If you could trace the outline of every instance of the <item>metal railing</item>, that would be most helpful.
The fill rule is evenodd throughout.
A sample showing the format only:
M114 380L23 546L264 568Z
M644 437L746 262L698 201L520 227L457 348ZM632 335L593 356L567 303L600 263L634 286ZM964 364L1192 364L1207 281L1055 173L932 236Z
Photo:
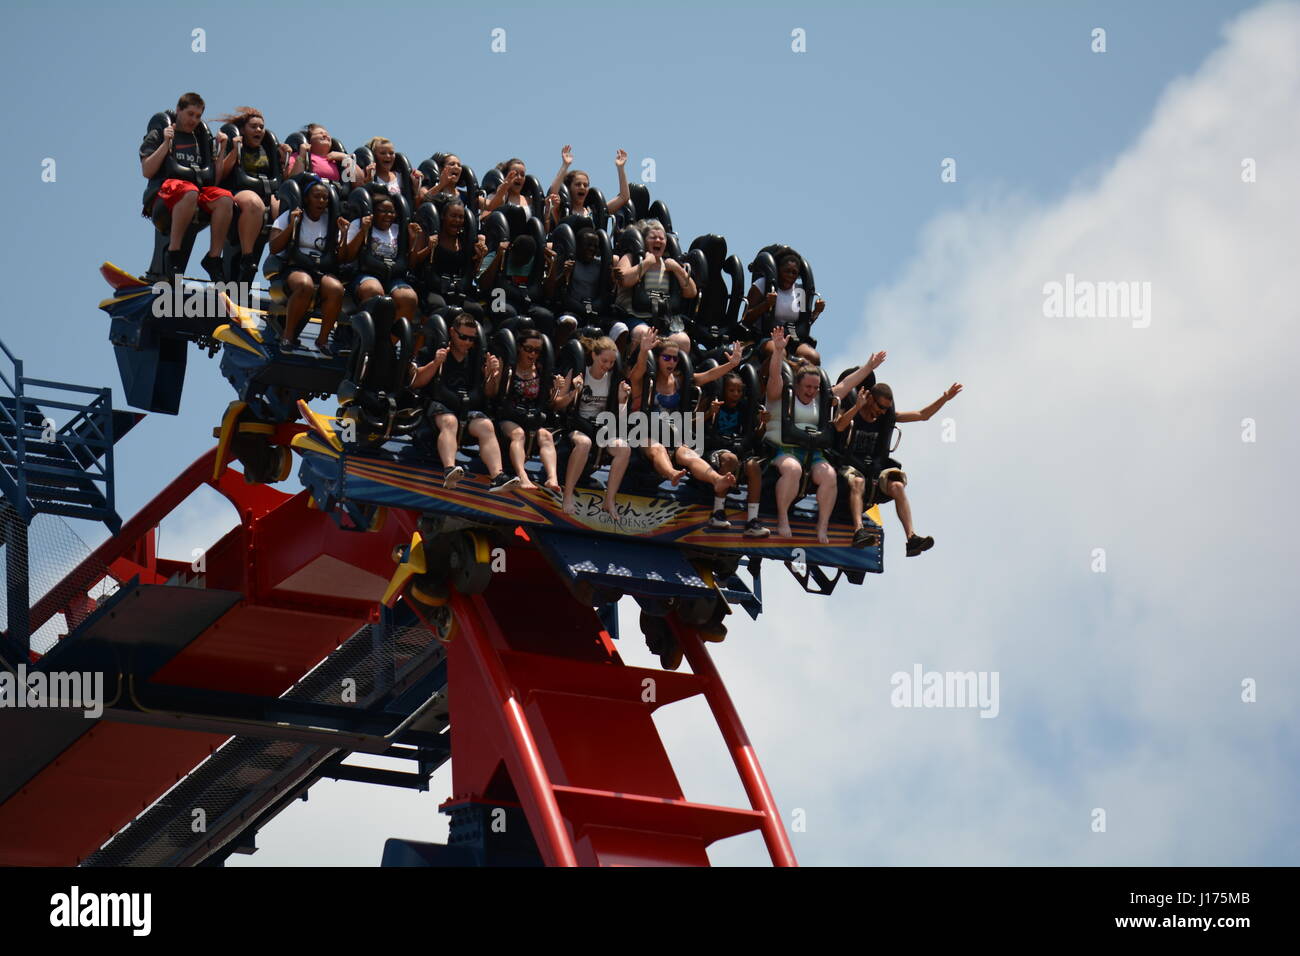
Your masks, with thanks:
M37 512L49 510L80 517L105 519L114 514L115 491L113 476L113 418L111 390L25 376L22 362L0 340L0 349L13 365L10 375L0 369L0 382L4 387L0 403L0 467L0 489L26 522ZM85 502L84 509L44 508L29 499L30 486L42 477L80 482L84 493L87 483L97 491L103 502ZM66 467L44 461L37 463L29 459L41 450L59 449L47 458L67 458ZM51 433L52 420L46 416L52 408L72 413L66 422ZM73 401L68 393L94 396L87 401ZM51 394L32 394L32 388Z

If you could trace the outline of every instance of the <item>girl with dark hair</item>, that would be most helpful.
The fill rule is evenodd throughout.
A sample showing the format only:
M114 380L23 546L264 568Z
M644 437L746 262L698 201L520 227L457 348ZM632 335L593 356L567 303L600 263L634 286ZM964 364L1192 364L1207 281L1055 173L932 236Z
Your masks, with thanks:
M548 191L546 202L547 213L546 226L548 232L561 222L559 189L562 183L567 189L569 197L569 208L565 218L575 217L592 218L592 212L586 206L586 200L590 187L590 178L587 172L580 170L570 170L573 160L573 154L569 145L565 145L562 150L562 165ZM625 169L627 158L626 150L618 149L615 160L620 189L618 195L607 203L607 212L612 215L630 201L630 190Z
M372 275L365 272L367 259L378 260L381 274L383 262L396 263L401 256L401 246L394 200L388 195L380 192L372 201L372 213L354 221L348 226L340 257L345 263L361 259L360 273L351 286L354 298L359 304L373 297L387 294L393 298L396 308L396 316L414 323L419 300L405 273L386 275ZM408 223L408 248L422 236L417 223ZM369 255L362 256L363 247Z
M549 383L542 380L543 369L540 364L543 347L543 335L535 329L524 329L517 335L517 359L514 367L505 369L497 423L508 446L509 458L520 481L520 490L532 491L538 488L529 478L525 469L527 436L530 430L536 433L538 451L546 476L543 486L556 493L561 493L556 471L556 449L551 431L538 425L556 405L559 385L564 379L558 375Z
M235 126L239 133L231 140L229 150L218 171L218 182L224 182L238 164L249 178L265 178L273 188L278 185L281 173L292 149L281 143L277 155L272 155L264 115L254 107L240 106L234 113L220 117L218 121ZM241 253L234 264L233 275L239 281L252 282L256 275L257 262L252 255L262 228L268 203L262 195L250 189L242 189L234 194L234 204L238 210L237 229ZM269 201L272 222L279 216L279 197L273 191Z
M495 167L504 175L501 183L491 197L480 197L481 208L485 215L507 204L517 205L524 208L532 215L533 209L531 200L522 194L526 175L526 165L522 159L512 158Z
M761 276L757 277L749 290L747 307L741 321L752 326L759 338L768 337L775 326L781 326L787 330L788 344L795 346L792 350L794 356L819 365L819 355L810 343L794 340L789 334L803 311L803 288L796 285L800 277L801 265L800 257L792 251L787 251L777 258L777 277L774 289L767 289L767 280ZM818 296L811 312L811 317L814 321L825 308L825 300ZM764 346L764 354L770 354L772 346L770 342Z
M464 197L459 185L463 170L463 166L458 156L454 154L444 154L439 163L439 156L435 154L434 161L438 163L439 178L436 183L421 187L417 195L420 203L431 201L439 205L451 201L459 200L463 201Z
M277 255L286 252L285 284L289 294L282 345L288 346L293 343L312 303L319 291L322 313L321 330L316 343L321 351L328 351L328 338L340 312L344 291L343 283L327 269L334 256L337 234L331 229L328 214L330 195L329 187L317 179L307 188L303 198L303 206L281 214L273 224L269 247L270 254Z
M444 207L440 216L438 235L429 238L411 251L410 264L413 271L428 263L426 303L428 312L447 314L446 310L451 307L451 298L466 294L487 252L486 238L480 233L474 246L470 246L464 235L467 213L464 203L454 199ZM482 307L476 303L465 302L463 308L480 321L484 319Z

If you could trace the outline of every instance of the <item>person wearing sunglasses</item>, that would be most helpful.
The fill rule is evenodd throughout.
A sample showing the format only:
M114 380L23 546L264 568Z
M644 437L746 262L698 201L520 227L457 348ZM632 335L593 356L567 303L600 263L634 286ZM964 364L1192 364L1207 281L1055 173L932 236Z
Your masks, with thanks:
M660 412L695 414L695 408L683 408L685 377L681 360L681 350L674 339L658 339L653 329L646 325L639 330L639 347L631 375L635 411L643 406L650 415ZM709 527L720 529L731 528L725 516L725 497L737 484L736 474L721 474L696 452L682 442L682 437L674 427L668 445L654 440L643 451L660 476L675 485L688 474L712 487L715 496ZM693 384L703 386L726 375L739 365L742 353L740 342L734 342L727 362L693 376ZM643 397L643 384L647 363L643 357L648 349L651 353L655 372L648 394Z
M562 490L557 478L556 450L552 431L542 426L551 410L556 409L557 385L564 380L558 375L551 381L543 380L547 370L542 366L543 335L535 329L524 329L519 333L517 359L513 367L504 370L505 379L501 389L501 401L498 412L499 428L508 446L509 459L519 480L519 490L536 491L538 486L529 479L525 466L527 454L527 440L530 434L535 435L538 452L545 474L544 488L558 494Z
M436 432L436 452L444 468L443 487L451 491L464 475L464 469L455 462L460 440L459 429L463 419L466 433L478 442L479 456L487 470L490 480L488 490L495 493L508 491L519 483L519 478L504 474L494 425L486 412L488 400L497 394L500 385L501 362L495 355L479 356L479 326L469 313L460 312L449 323L449 345L436 351L431 361L418 367L411 387L415 389L429 389L432 393L427 401L426 420L433 422Z
M396 205L388 192L379 192L372 199L372 213L349 223L343 217L338 222L339 234L347 236L340 249L340 261L358 263L360 274L351 282L351 290L356 303L363 303L376 296L389 295L394 299L397 316L415 325L418 298L408 279L405 267L409 249L423 238L418 223L407 223L407 236L401 236L402 225L397 221ZM379 266L383 273L376 269L373 275L366 271L368 266Z
M897 516L906 536L906 555L915 557L934 546L933 537L917 535L913 529L911 506L906 493L907 475L889 455L895 423L926 421L963 389L961 383L955 383L934 402L919 411L896 412L892 388L883 382L859 390L856 404L842 412L835 421L837 431L849 433L844 445L844 456L852 463L840 469L848 484L850 497L850 510L854 526L853 547L862 548L870 541L870 534L861 526L869 474L875 489L885 499L894 501Z

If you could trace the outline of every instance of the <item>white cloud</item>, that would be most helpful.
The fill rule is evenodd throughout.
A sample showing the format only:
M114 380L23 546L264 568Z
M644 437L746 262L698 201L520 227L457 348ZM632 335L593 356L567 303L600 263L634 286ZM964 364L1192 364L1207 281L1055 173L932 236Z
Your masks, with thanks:
M806 598L769 571L766 612L756 625L741 625L717 655L784 810L805 808L809 824L794 842L805 863L977 864L994 863L1240 864L1298 862L1291 817L1298 790L1293 742L1299 669L1291 631L1298 607L1290 577L1298 522L1290 486L1300 455L1285 405L1297 357L1295 283L1300 194L1299 7L1274 5L1254 10L1228 26L1224 44L1193 76L1171 83L1139 140L1096 179L1041 207L1013 197L983 195L925 228L918 254L895 284L870 296L852 352L829 363L836 370L882 347L891 353L882 373L904 408L921 407L956 379L968 390L940 415L957 420L957 442L943 444L938 423L906 425L898 456L908 468L919 529L936 536L935 550L905 560L896 518L887 514L887 573L827 599ZM888 705L889 675L917 663L939 670L999 670L1002 715L981 721L974 712L895 710ZM1126 319L1044 318L1042 288L1069 273L1093 281L1150 281L1153 322L1142 330ZM731 767L687 756L681 776L703 791ZM692 752L700 723L666 716L670 753ZM1240 680L1259 680L1259 703L1240 702ZM1089 832L1091 808L1108 810L1107 834ZM1089 571L1093 548L1106 548L1108 573ZM1258 420L1258 442L1241 442L1241 419ZM761 846L715 858L759 863ZM1258 182L1240 181L1245 156L1258 161Z

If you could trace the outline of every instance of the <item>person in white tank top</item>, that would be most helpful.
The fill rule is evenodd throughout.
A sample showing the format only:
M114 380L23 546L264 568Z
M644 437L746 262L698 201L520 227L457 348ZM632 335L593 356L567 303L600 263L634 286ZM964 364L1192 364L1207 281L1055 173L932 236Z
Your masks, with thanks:
M803 476L803 461L807 460L817 499L817 539L820 544L830 544L828 529L830 514L834 507L838 489L835 471L818 449L810 451L782 444L782 367L786 357L787 338L782 328L778 325L772 332L772 354L767 386L767 406L770 418L765 438L778 449L770 462L779 472L776 490L778 527L776 537L790 538L789 509L793 503ZM794 375L792 422L796 427L816 431L821 419L821 370L807 362L800 364ZM884 361L885 352L873 354L870 360L832 389L834 398L842 399Z

